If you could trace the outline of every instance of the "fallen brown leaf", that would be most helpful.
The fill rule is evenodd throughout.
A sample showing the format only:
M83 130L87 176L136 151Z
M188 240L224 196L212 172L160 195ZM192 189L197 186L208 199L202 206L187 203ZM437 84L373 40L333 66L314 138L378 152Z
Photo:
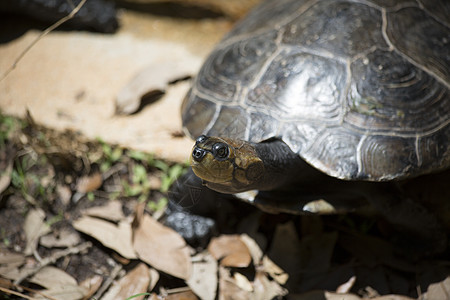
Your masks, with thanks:
M254 283L253 282L255 299L264 300L269 300L286 295L288 291L282 287L275 281L271 280L267 277L265 273L261 272L257 272L255 276Z
M248 267L251 261L251 256L249 250L243 241L241 240L239 235L224 235L212 239L208 246L208 250L215 259L220 260L220 264L223 266L236 267Z
M198 300L198 297L191 291L185 291L183 292L182 292L170 294L163 298L166 300Z
M55 231L56 230L53 231L49 234L41 237L40 242L39 244L43 246L48 248L57 247L70 247L80 243L80 238L79 233L74 231L70 231L66 229L64 229L59 232Z
M87 292L84 298L85 299L91 299L91 298L100 287L103 281L103 277L99 275L93 275L92 277L88 278L81 282L80 283L79 285L84 288Z
M203 300L214 300L216 297L217 282L218 282L217 276L217 272L218 268L217 261L207 252L203 252L198 254L192 258L192 273L190 277L186 282L193 292L197 295Z
M440 282L437 282L429 285L428 289L424 294L424 299L449 299L450 297L450 275Z
M19 272L19 267L23 265L25 262L25 257L23 254L0 250L0 276L10 279L14 280L18 278L20 273Z
M288 274L278 266L277 266L267 255L263 257L262 263L262 267L263 267L261 271L263 271L267 273L277 282L282 285L286 283L289 278L289 274Z
M77 281L71 276L62 270L55 267L50 266L46 266L40 270L29 279L31 283L32 282L48 289L58 286L69 285L77 285Z
M137 258L132 245L132 235L131 224L126 221L122 221L117 225L107 221L87 216L84 216L73 222L74 228L82 232L95 238L105 246L110 248L116 251L125 258L132 259Z
M163 94L170 83L176 80L181 79L196 73L199 66L199 61L195 56L193 60L188 63L185 62L190 60L174 61L158 62L147 67L136 74L134 78L127 83L118 94L116 100L116 114L131 114L137 111L141 105L141 101L145 96Z
M57 299L72 300L82 299L87 293L86 289L78 285L75 279L71 276L65 272L55 267L47 266L40 270L29 279L30 282L34 283L46 288L46 290L42 291L42 294L53 297Z
M0 172L0 195L10 184L11 180L11 176L13 168L13 160L10 161L5 163L6 165L6 167L1 171Z
M150 274L149 269L144 263L139 263L136 267L129 272L122 278L114 284L102 298L104 300L125 299L134 295L146 292L148 287L150 283ZM137 300L144 299L144 295L132 298Z
M184 240L177 232L161 224L145 213L134 231L133 240L133 246L140 259L157 269L179 278L187 280L190 277L192 268L191 258L189 253L189 249Z
M70 204L70 200L72 196L72 193L69 187L69 186L58 183L56 186L56 192L58 196L58 197L63 205L66 206Z
M324 291L311 291L306 293L298 294L289 294L289 299L294 300L314 300L318 299L329 300L361 300L361 298L353 294L341 294Z
M83 211L83 214L108 220L112 221L117 222L124 219L125 217L122 210L122 204L120 201L116 200L109 200L106 205L102 206L98 206L89 208Z
M219 300L231 299L236 300L245 300L252 299L251 292L241 289L236 283L234 278L230 274L229 269L221 266L219 268Z
M94 174L87 176L80 177L77 182L77 186L76 188L77 192L82 193L87 193L96 190L101 186L103 182L102 175L99 173L94 173Z
M24 230L26 238L27 243L24 252L25 255L31 255L35 250L37 246L40 237L50 232L49 226L44 222L45 216L45 212L39 208L31 209L28 213L25 219L24 226Z

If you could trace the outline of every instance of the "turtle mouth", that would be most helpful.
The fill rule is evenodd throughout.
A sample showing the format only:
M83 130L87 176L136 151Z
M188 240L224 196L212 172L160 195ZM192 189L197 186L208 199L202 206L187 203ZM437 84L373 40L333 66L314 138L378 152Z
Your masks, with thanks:
M203 158L198 161L192 156L191 162L191 166L194 173L200 178L204 181L224 184L232 180L232 172L229 167L225 168L218 167L214 161L215 160L210 158L211 154L206 152L203 156Z

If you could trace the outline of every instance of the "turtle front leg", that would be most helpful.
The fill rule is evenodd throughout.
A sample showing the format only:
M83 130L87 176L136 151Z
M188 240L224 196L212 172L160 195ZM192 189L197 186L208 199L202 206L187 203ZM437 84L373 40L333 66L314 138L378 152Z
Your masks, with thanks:
M192 246L197 247L205 247L209 241L211 237L231 226L239 221L241 214L246 211L241 207L247 204L239 202L233 195L224 194L214 191L203 185L202 180L195 175L190 168L187 173L179 178L172 186L168 193L169 199L169 203L166 212L165 224L181 234L186 241Z

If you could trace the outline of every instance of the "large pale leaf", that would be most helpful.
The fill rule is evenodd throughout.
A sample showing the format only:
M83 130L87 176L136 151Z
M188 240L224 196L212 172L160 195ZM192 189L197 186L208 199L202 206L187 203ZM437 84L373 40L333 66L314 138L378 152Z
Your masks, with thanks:
M45 212L41 209L38 208L30 210L25 219L24 228L27 244L24 253L26 255L31 255L37 247L38 241L40 237L50 232L50 227L44 222L45 216Z
M150 274L149 269L144 263L139 263L138 265L122 278L113 285L106 294L101 298L104 300L125 299L131 296L143 293L145 293L150 283ZM140 300L145 298L144 296L139 296L132 299Z
M203 300L214 300L216 297L216 292L218 280L217 276L218 266L217 261L207 252L203 252L198 254L192 258L193 263L192 266L192 273L190 277L186 282L193 292L197 295Z
M84 216L73 223L74 228L93 237L99 241L105 246L110 248L116 251L125 258L132 259L136 258L136 255L132 246L132 237L131 224L126 221L122 221L117 225L107 221L87 216Z
M179 278L186 279L190 277L192 266L189 250L183 238L175 231L161 224L145 213L140 220L140 222L134 232L133 246L140 259L146 262L157 269Z

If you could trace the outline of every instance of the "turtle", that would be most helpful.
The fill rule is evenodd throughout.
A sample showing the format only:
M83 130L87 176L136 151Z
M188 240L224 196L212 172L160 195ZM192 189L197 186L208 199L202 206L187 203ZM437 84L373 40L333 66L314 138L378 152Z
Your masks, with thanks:
M368 205L376 209L390 222L443 245L446 235L439 229L443 225L419 203L401 195L397 188L402 182L450 169L450 3L445 0L421 1L341 0L337 1L317 0L268 0L256 7L227 34L207 58L182 103L181 114L184 131L195 141L190 157L191 170L198 178L189 188L200 184L220 194L233 194L267 211L297 214L351 211Z

